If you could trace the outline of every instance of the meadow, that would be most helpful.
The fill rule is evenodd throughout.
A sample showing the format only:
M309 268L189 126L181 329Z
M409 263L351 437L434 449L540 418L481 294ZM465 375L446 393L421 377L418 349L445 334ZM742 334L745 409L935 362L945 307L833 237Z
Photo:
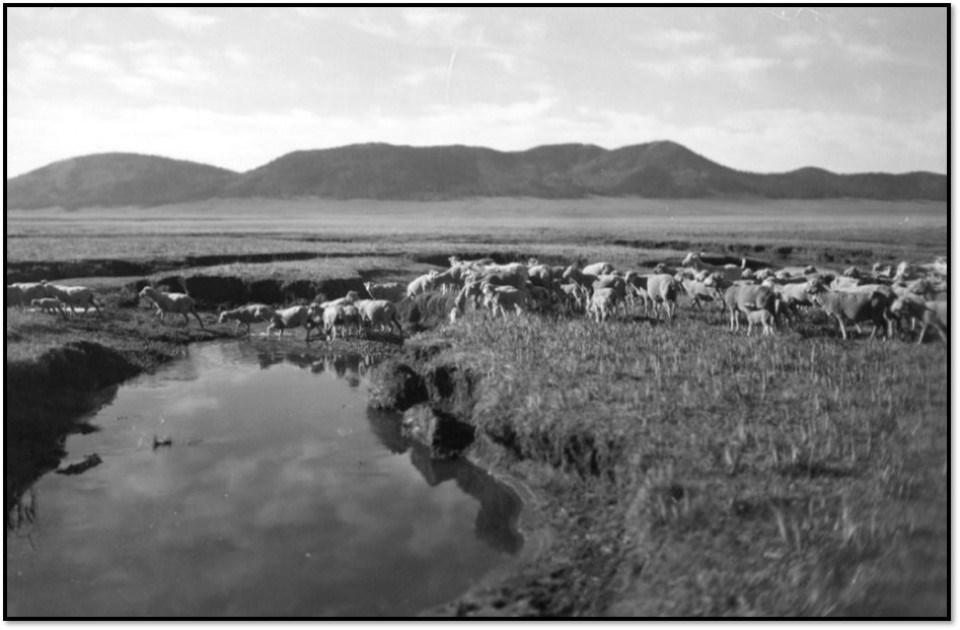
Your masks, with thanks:
M482 435L475 458L524 482L536 496L537 527L551 533L545 549L509 576L478 588L443 610L443 614L683 616L945 616L948 608L948 351L935 340L916 346L910 332L889 341L841 340L835 324L816 311L770 338L728 332L726 319L715 307L698 312L683 301L676 321L668 325L633 310L599 326L581 316L529 316L494 322L478 313L408 336L402 359L420 374L438 367L471 377L464 417ZM643 268L661 261L678 262L689 249L768 262L833 267L928 260L948 253L947 204L926 202L818 201L572 200L484 199L430 203L306 200L225 200L156 208L13 212L7 213L7 273L45 274L70 269L72 282L92 284L105 294L112 333L105 335L85 318L45 324L45 316L7 311L7 361L28 372L61 346L89 341L135 353L136 337L157 327L122 287L132 280L174 274L249 278L387 280L411 278L457 254L521 261L533 256L554 264L607 260L622 268ZM89 261L122 261L139 264L135 274ZM197 333L177 333L176 343L188 343ZM443 303L434 322L442 322L449 305Z

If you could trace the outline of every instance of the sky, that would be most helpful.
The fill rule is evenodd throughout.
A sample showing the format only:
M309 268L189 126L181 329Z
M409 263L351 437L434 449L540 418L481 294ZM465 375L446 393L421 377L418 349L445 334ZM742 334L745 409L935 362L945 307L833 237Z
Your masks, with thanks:
M6 14L6 177L12 177L62 159L102 152L137 152L200 162L239 171L253 169L290 152L372 142L421 146L463 144L511 151L558 143L589 143L609 148L669 139L728 167L755 172L781 172L812 165L838 172L947 172L948 13L946 8L825 7L801 9L752 7L478 8L454 7L294 8L75 8L7 7Z

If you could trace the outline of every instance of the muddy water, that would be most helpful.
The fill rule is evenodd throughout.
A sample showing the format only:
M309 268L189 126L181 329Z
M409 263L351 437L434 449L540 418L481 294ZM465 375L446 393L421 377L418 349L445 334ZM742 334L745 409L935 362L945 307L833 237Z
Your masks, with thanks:
M113 402L86 419L101 430L67 438L67 463L96 452L103 462L77 475L46 474L22 499L31 517L6 534L6 615L13 616L342 616L407 615L452 598L492 572L508 567L523 542L515 527L521 506L516 494L470 463L433 461L426 452L402 439L396 416L366 410L365 361L357 357L325 358L273 340L194 345L186 359L120 386Z

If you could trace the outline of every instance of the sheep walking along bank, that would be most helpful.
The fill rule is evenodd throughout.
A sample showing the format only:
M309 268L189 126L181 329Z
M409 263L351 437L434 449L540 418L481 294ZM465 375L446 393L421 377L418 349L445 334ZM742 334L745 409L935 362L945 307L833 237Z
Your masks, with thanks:
M218 318L218 323L223 324L230 321L236 322L234 334L238 334L241 324L246 326L246 334L250 335L250 327L252 323L266 323L272 321L275 312L273 308L264 304L250 304L235 309L222 311Z
M91 306L96 310L98 316L102 316L102 312L94 297L93 291L87 287L79 286L64 286L53 284L43 283L47 292L47 296L58 300L64 305L69 307L72 314L76 314L75 307L83 307L85 314Z
M192 314L197 320L201 328L204 328L203 322L196 310L196 301L191 297L185 294L179 293L164 293L152 287L148 286L143 288L139 294L141 298L145 298L153 302L157 309L157 316L162 323L166 313L169 312L183 315L185 325L189 324L189 314Z

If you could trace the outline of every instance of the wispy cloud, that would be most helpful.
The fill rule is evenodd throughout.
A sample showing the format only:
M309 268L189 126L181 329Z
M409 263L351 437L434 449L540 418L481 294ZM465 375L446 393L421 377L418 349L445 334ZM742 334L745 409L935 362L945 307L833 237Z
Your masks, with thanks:
M188 8L174 8L153 8L152 12L156 16L164 23L177 29L188 31L199 31L218 23L220 19L211 15L198 12Z
M504 70L510 74L514 75L518 74L520 58L516 55L511 53L496 51L482 53L482 57L498 64Z
M729 75L741 81L754 74L776 65L778 61L774 58L738 53L732 48L726 47L711 55L704 54L679 56L670 58L636 62L637 67L666 79L679 80L691 76L708 76Z
M637 41L645 45L658 48L676 49L709 42L715 39L715 35L706 31L671 29L659 29L653 32L637 37Z
M93 73L103 75L116 75L121 73L121 66L114 59L117 53L109 47L100 45L86 45L67 54L65 58L68 64Z

